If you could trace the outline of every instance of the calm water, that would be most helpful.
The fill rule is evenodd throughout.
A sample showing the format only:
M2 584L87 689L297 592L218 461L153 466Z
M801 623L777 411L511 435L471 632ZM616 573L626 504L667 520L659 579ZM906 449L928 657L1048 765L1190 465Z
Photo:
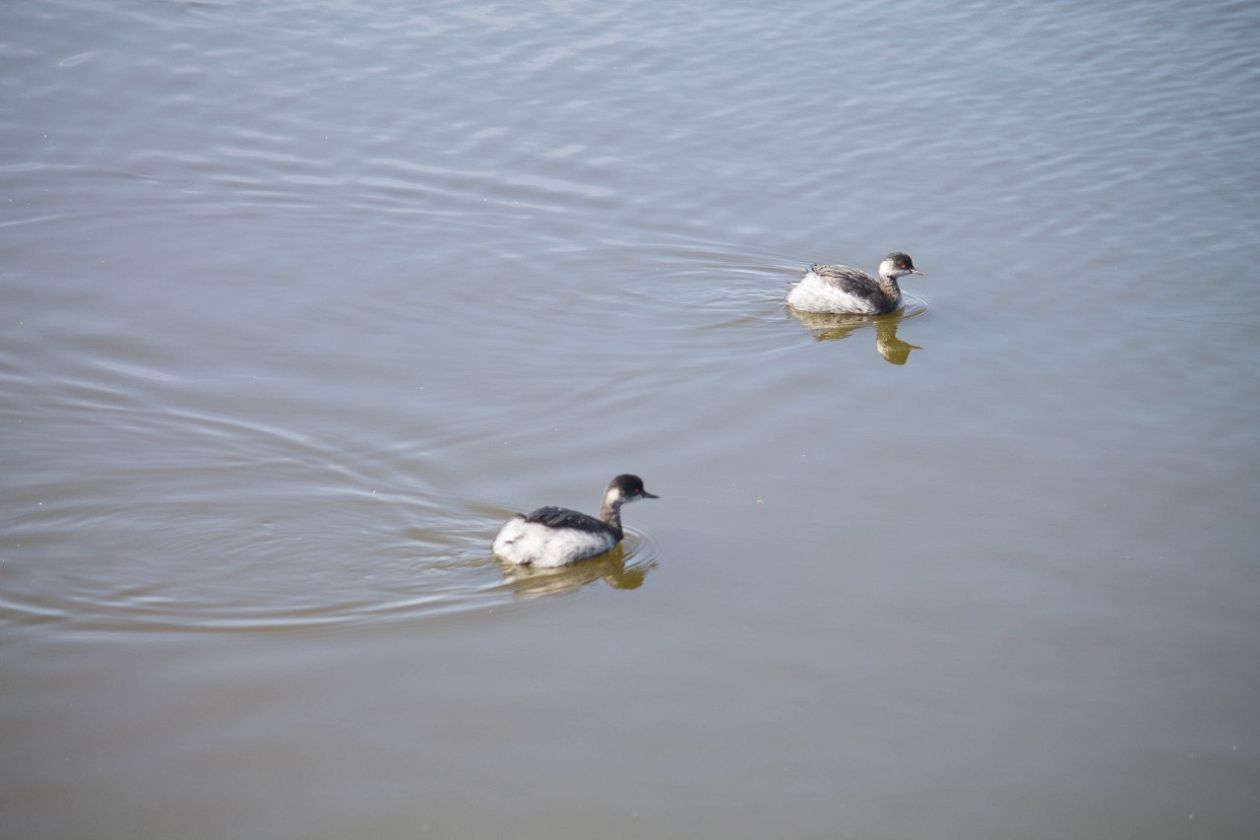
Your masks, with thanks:
M751 4L161 2L157 0L49 0L0 6L0 312L0 835L6 838L341 837L1246 838L1260 829L1260 343L1256 222L1260 205L1260 7L1253 3L819 3L770 12ZM547 503L594 510L607 479L637 471L662 499L626 509L630 540L621 557L555 575L509 575L489 556L489 539L509 513ZM928 276L910 279L906 311L881 321L798 321L779 301L811 260L874 266L891 249L907 250Z

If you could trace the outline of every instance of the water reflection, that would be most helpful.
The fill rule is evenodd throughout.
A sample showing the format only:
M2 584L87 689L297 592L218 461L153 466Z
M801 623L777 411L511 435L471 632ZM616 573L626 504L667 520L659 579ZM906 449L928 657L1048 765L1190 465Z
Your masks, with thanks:
M628 565L624 544L619 544L611 550L602 555L566 567L541 569L518 566L497 560L506 583L517 597L525 599L570 592L601 579L614 589L637 589L642 585L649 571L656 566L654 561Z
M795 319L814 332L818 341L838 340L845 339L861 328L872 325L875 329L875 339L877 352L888 362L897 365L904 365L912 351L923 348L898 338L897 331L902 320L919 313L902 308L890 314L878 316L802 312L788 307L789 311Z

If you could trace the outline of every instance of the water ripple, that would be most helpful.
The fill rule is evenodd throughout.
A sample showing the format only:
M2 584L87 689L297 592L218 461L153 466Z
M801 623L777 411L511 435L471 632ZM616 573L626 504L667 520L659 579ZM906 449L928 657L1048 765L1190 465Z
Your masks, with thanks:
M654 563L659 552L634 531L615 563L604 562L564 577L524 581L520 571L501 569L489 553L489 540L510 511L459 497L427 463L441 439L383 448L358 448L312 433L210 408L189 392L186 378L131 360L141 349L115 344L110 359L65 355L83 369L37 385L7 365L6 384L16 392L42 390L39 409L6 405L6 425L17 433L39 424L44 447L27 449L11 463L16 472L5 483L4 549L11 558L0 565L0 618L16 624L56 623L69 628L109 633L254 631L425 619L454 612L489 609L548 592L570 591L602 577L622 589ZM68 470L51 453L66 446L85 454Z

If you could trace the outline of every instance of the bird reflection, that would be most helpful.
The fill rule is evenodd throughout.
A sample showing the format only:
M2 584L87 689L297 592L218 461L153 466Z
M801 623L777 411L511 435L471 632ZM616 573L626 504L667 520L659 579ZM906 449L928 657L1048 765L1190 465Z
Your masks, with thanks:
M791 315L808 328L814 331L817 341L841 340L863 327L874 325L877 352L888 362L897 365L904 365L912 351L922 348L902 340L897 336L897 329L905 314L904 309L884 316L851 315L806 312L788 308Z
M519 566L499 560L498 564L506 582L518 598L532 598L572 591L602 578L609 586L618 589L638 589L655 563L627 567L624 545L618 544L615 548L602 555L564 567L535 569L527 566Z

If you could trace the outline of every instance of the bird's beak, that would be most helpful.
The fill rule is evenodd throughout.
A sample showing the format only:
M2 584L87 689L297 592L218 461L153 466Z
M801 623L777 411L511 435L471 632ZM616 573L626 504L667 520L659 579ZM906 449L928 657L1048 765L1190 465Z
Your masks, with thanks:
M926 273L916 269L910 269L910 273L918 275L926 275L924 274Z
M660 497L645 490L641 494L642 498L648 498L655 499Z

